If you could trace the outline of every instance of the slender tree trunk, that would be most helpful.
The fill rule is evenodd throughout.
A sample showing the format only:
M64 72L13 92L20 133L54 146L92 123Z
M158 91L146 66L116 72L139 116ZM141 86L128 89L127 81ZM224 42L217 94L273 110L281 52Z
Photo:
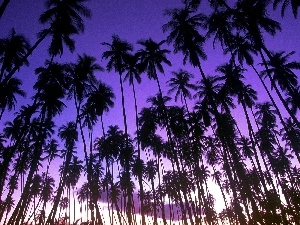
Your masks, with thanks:
M47 36L50 32L50 27L47 32L43 33L45 34L39 38L36 42L29 50L25 56L21 59L20 64L22 65L32 53L39 45ZM5 76L4 81L5 81L9 80L20 67L20 65L17 65Z
M0 19L1 19L5 10L7 6L10 2L10 0L3 0L3 1L0 7Z
M126 137L126 144L128 147L128 129L127 122L126 113L125 106L124 91L122 78L122 74L120 72L119 74L119 79L121 91L122 107L123 118L124 126L124 130Z
M136 127L137 139L138 155L138 159L140 163L141 161L141 154L140 137L138 121L138 113L137 104L135 86L133 81L132 85L132 87L134 98L135 111L136 121ZM145 220L144 209L144 193L142 177L142 173L139 173L138 176L139 187L140 193L141 214L142 220L142 225L144 225L146 224Z
M291 117L295 123L298 127L299 128L300 128L300 124L298 120L294 114L288 106L286 102L283 98L274 80L270 74L268 72L267 74L271 82L271 84L274 88L278 96L284 107ZM266 71L268 71L268 67L266 61L262 52L260 50L260 54L263 61L263 63L265 67ZM272 55L266 50L264 51L266 51L269 58L272 59ZM283 123L284 125L284 121L282 121ZM260 79L262 80L261 77Z

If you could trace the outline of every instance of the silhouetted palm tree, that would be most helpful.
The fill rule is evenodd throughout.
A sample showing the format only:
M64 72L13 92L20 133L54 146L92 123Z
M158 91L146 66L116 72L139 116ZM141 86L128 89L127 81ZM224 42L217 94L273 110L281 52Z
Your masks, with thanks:
M97 117L100 116L102 125L103 132L103 136L105 134L104 129L102 117L104 113L104 112L108 112L110 108L114 107L114 101L115 96L111 88L105 84L100 81L98 84L93 84L97 86L87 95L87 100L81 115L82 116L86 119L84 125L86 124L90 130L91 130L93 126L97 120Z
M124 68L126 74L125 75L124 81L128 80L129 84L132 85L132 89L134 97L135 112L136 122L137 148L138 146L138 158L136 162L136 166L142 162L141 157L140 135L139 129L138 114L138 109L136 96L136 92L135 81L139 84L141 83L141 78L140 76L141 74L138 62L138 57L135 55L129 55L129 57L126 57ZM138 171L137 175L138 177L140 195L141 207L142 224L145 224L144 205L144 199L143 201L144 192L142 180L142 171Z
M91 18L91 12L84 4L87 0L46 0L46 6L47 10L40 16L39 21L43 24L49 23L49 27L43 30L38 34L39 38L36 42L27 52L22 59L21 62L25 62L32 53L47 36L51 36L52 38L48 51L51 56L51 62L55 55L63 54L63 47L64 43L72 52L75 50L75 43L73 39L71 39L71 35L82 33L84 30L84 22L82 17ZM11 78L20 66L16 66L7 74L6 78Z
M297 76L294 71L295 70L300 70L300 62L296 61L294 61L288 62L289 58L296 53L293 51L289 53L285 54L285 51L280 51L282 52L272 53L272 57L270 60L266 61L267 69L266 69L261 72L262 76L267 77L271 74L271 79L278 84L281 89L285 92L287 92L289 96L293 97L295 95L295 99L297 95L295 91L295 90L298 85L298 81ZM296 99L292 102L294 102L296 106L300 109L300 103L296 102Z
M54 220L58 208L59 202L60 204L64 185L71 162L75 146L75 144L78 140L78 134L76 126L76 123L72 122L68 122L67 124L60 127L59 131L59 135L62 140L64 140L66 149L66 154L63 167L62 170L59 183L57 190L56 195L53 201L53 205L51 211L48 216L46 223L47 224L51 224Z
M78 0L74 1L66 0L48 0L46 3L47 10L40 16L39 21L43 24L49 23L50 27L44 30L39 34L42 39L45 36L51 36L52 38L49 48L49 53L51 56L62 55L63 53L63 46L64 44L68 47L70 51L74 51L75 47L75 43L73 39L71 39L71 35L78 34L84 31L84 22L81 16L88 17L88 19L91 15L90 11L84 4L85 0Z
M24 91L20 89L21 84L22 84L21 80L20 80L16 78L12 78L10 79L1 81L0 84L1 93L0 100L0 121L6 108L10 111L10 110L14 109L15 105L17 102L16 94L17 95L21 95L19 96L25 97L26 95Z
M6 78L6 76L14 67L18 68L24 64L28 66L29 62L27 60L23 60L24 57L30 48L30 46L29 42L23 35L17 34L16 33L14 29L12 29L9 35L9 37L0 39L0 58L1 56L0 62L1 66L0 75L0 81L1 81Z
M130 57L130 53L133 49L132 45L127 42L128 41L121 40L118 36L114 35L113 37L112 35L112 44L105 42L101 44L104 45L108 47L109 49L102 54L102 58L106 59L110 59L109 60L106 67L108 71L110 71L115 70L119 75L119 81L121 90L122 100L122 108L125 132L126 136L128 133L127 119L126 117L125 104L124 93L122 76L126 62L126 59Z
M154 79L157 83L159 91L159 92L162 96L162 91L160 83L158 77L158 71L163 74L164 74L164 72L163 63L168 65L171 66L171 62L167 59L166 54L170 53L170 51L166 49L161 49L161 47L165 42L166 41L161 41L157 43L150 38L149 38L145 40L141 40L137 42L138 44L142 45L143 49L138 50L136 54L139 60L139 64L141 72L145 72L148 76L149 79Z
M169 44L173 42L174 53L182 52L184 56L183 62L185 64L187 60L195 67L200 67L200 59L206 59L206 55L203 50L202 46L205 40L205 38L199 33L197 29L204 26L204 22L207 17L202 14L194 14L197 11L186 8L180 9L175 9L165 12L165 14L171 17L171 20L167 23L163 25L163 32L170 31L170 32L167 38L167 41Z
M185 104L186 110L188 110L188 106L187 103L186 98L190 99L193 97L192 96L189 89L194 90L198 89L197 88L195 84L190 83L190 79L194 77L194 75L182 69L181 69L177 72L173 71L172 74L174 77L170 79L167 83L169 84L170 88L170 89L168 92L168 94L172 93L176 91L175 96L175 101L177 101L179 96L181 97L181 102Z

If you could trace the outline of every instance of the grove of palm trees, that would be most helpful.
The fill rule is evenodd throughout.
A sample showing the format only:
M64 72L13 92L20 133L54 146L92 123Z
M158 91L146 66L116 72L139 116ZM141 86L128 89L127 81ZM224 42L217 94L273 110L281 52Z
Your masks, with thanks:
M83 43L93 35L85 36L86 26L98 13L92 4L105 5L105 1L71 0L46 0L34 2L44 9L28 27L26 20L18 22L27 27L26 35L17 31L14 20L8 24L6 18L18 1L2 0L0 7L0 25L3 20L10 31L0 35L0 225L65 225L69 224L96 225L178 225L219 225L224 224L259 225L300 224L300 96L299 73L300 67L299 42L292 42L292 37L286 36L284 42L277 39L284 30L295 29L287 26L297 21L299 0L171 0L177 4L160 12L165 20L159 25L163 38L136 36L134 41L128 41L126 35L111 32L108 39L97 40L97 56L78 50L77 46ZM154 21L144 21L148 30ZM95 32L101 36L101 29ZM116 29L123 24L115 24ZM131 27L125 27L132 33Z

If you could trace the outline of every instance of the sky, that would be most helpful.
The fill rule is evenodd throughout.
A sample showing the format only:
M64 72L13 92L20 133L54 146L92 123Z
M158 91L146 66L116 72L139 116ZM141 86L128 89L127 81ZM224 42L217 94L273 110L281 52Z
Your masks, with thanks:
M112 35L117 34L122 39L126 40L134 45L134 51L140 49L136 42L141 39L146 39L150 37L155 41L161 41L168 36L162 32L162 25L168 22L169 18L163 15L164 10L180 6L182 5L180 0L90 0L87 5L92 11L92 18L86 21L84 34L74 37L76 42L76 50L72 55L66 50L61 58L56 58L57 61L66 62L74 62L77 58L77 54L81 55L84 53L96 57L99 64L105 68L107 61L101 59L102 53L106 50L105 46L101 45L102 42L111 42ZM17 33L23 34L29 39L31 44L34 44L37 39L36 34L45 27L37 22L41 13L45 10L44 5L42 0L11 0L3 16L0 20L0 38L6 37L13 26ZM300 61L300 46L299 42L300 22L294 19L288 7L285 18L281 19L279 10L274 12L270 10L270 14L281 21L283 30L274 37L267 36L266 44L269 49L276 51L284 50L288 52L294 50L297 52L291 59ZM33 93L32 87L36 79L34 69L44 65L45 60L49 59L47 51L49 41L48 37L33 53L29 59L30 67L22 67L17 76L23 80L23 88L27 93L26 99L18 98L18 106L29 103ZM109 125L119 125L122 130L123 128L122 122L121 99L118 75L112 72L96 72L97 78L112 87L116 96L115 103L115 107L108 112L104 117L104 124ZM210 39L205 49L209 59L203 63L203 68L206 73L211 75L215 74L215 67L227 61L227 57L223 55L219 48L213 49ZM196 82L200 77L197 70L188 66L183 67L182 62L183 56L180 53L176 55L170 54L169 59L173 65L172 67L165 66L165 75L159 78L163 86L163 93L167 94L165 82L170 79L171 71L177 71L182 68L194 73ZM149 106L146 102L147 97L157 94L157 89L155 81L149 81L146 75L142 75L142 84L137 86L138 108ZM131 89L126 82L125 86L125 96L126 112L128 116L129 132L132 134L135 130L133 97ZM75 112L72 106L73 102L70 102L70 106L64 111L63 115L56 119L58 126L64 124L68 121L75 120ZM249 73L247 73L247 80L253 85L254 89L262 90L259 94L263 97L265 94L256 78ZM11 112L5 112L0 125L1 130L4 122L13 118L13 111ZM204 4L199 7L206 13L208 8ZM164 47L172 51L172 46L165 45ZM235 111L236 116L239 117L241 112ZM99 130L95 129L95 133L100 132L100 125Z

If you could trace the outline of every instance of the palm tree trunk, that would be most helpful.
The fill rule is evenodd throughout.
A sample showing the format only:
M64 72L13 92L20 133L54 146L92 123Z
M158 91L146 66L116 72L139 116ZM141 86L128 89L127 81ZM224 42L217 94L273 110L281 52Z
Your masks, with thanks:
M50 28L43 34L44 35L40 37L36 42L28 51L26 55L21 59L20 64L22 64L32 53L39 45L47 36L50 32ZM4 81L6 81L10 79L19 68L19 65L16 66L5 76Z
M64 186L65 182L66 175L69 168L70 163L72 158L73 149L69 148L67 151L63 169L60 180L56 195L54 199L52 208L45 224L52 224L56 215L56 214L63 191Z
M268 73L267 74L268 76L271 82L271 83L275 90L280 100L287 111L291 117L298 127L299 128L300 128L300 124L298 120L294 114L288 106L286 102L283 98L274 80L270 74ZM261 50L260 53L263 63L267 72L268 72L268 68L266 61L262 52ZM269 58L272 59L272 54L271 56L270 51L269 53L265 47L266 50L265 50ZM260 79L262 80L261 77ZM284 120L283 123L284 125Z
M10 0L3 0L3 1L0 7L0 20L1 18L2 17L5 10L7 6L10 2Z
M16 206L13 213L12 214L8 223L11 224L15 219L16 223L14 224L18 225L24 218L23 212L22 211L26 206L28 204L30 187L31 184L35 173L38 170L40 158L42 154L42 144L44 140L42 140L44 134L42 125L40 125L39 131L38 134L40 134L34 146L34 150L33 157L28 175L24 189ZM45 112L41 112L40 123L41 124L45 123Z
M140 137L139 131L138 118L138 114L137 103L135 87L134 82L132 83L132 87L134 98L135 111L136 121L136 128L137 138L138 156L138 160L141 161L141 154ZM140 197L141 211L142 221L142 225L146 224L145 223L144 206L144 192L142 179L142 175L143 174L139 173L138 178L139 185Z
M126 144L128 147L128 129L127 122L126 113L125 106L124 91L122 78L122 74L120 72L119 74L119 80L121 91L122 107L123 118L124 126L124 130L126 137Z

